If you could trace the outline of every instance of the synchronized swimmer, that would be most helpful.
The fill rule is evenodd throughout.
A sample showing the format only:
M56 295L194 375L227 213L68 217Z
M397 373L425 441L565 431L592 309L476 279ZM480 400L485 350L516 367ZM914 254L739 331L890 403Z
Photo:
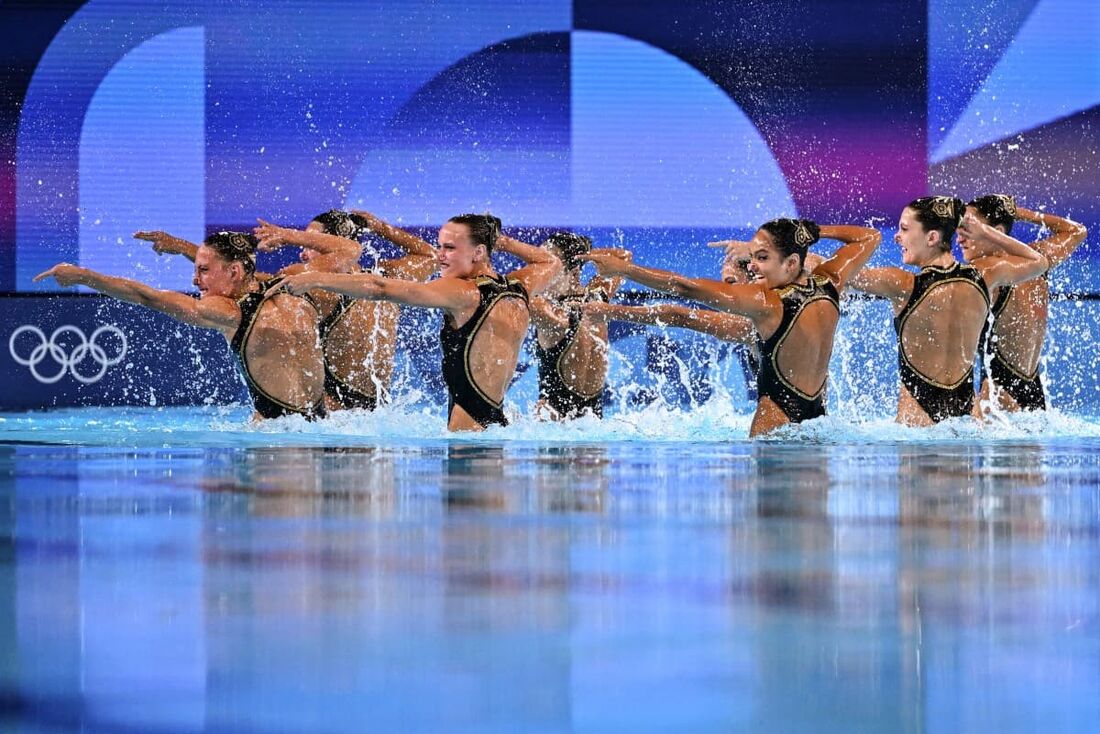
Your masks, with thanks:
M438 247L365 211L325 211L300 231L261 221L252 234L219 231L198 245L159 231L135 233L158 253L182 255L194 261L199 298L62 263L35 277L88 288L224 334L245 375L257 419L299 414L311 419L345 407L372 410L387 399L396 349L399 306L442 310L442 371L449 395L447 426L454 432L509 424L503 406L529 327L534 328L539 380L536 414L556 421L601 414L608 383L608 322L614 320L686 328L737 344L743 367L754 374L755 409L750 436L825 415L829 365L846 287L888 299L894 310L900 382L896 421L917 427L989 410L1045 410L1047 398L1037 369L1048 321L1047 269L1065 261L1086 237L1085 227L1064 218L1019 208L1010 196L989 194L968 202L944 196L918 198L902 209L896 238L904 264L918 269L864 267L882 241L878 230L857 225L820 225L808 219L775 219L761 225L751 240L710 243L726 250L720 279L693 278L640 265L622 248L593 249L590 239L568 231L551 235L540 248L504 235L498 218L477 213L454 216L438 231ZM701 309L672 304L628 306L611 302L626 279L708 306ZM256 272L256 253L287 246L301 247L301 261L272 275ZM403 248L404 256L362 267L362 237L371 232ZM1028 246L1010 235L1016 220L1050 228L1051 235ZM490 261L494 251L509 253L526 264L505 276ZM841 246L827 259L807 251L822 238L838 240ZM583 283L580 272L587 261L596 267L597 277ZM977 362L982 368L980 400L972 380ZM963 262L951 255L956 234Z

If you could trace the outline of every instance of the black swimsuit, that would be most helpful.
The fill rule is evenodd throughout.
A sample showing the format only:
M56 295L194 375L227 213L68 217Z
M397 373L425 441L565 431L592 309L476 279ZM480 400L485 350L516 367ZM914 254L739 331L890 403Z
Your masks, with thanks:
M443 357L442 362L442 373L449 392L448 416L452 415L455 405L460 406L474 420L483 427L495 424L508 425L501 403L495 401L481 391L475 382L469 368L469 352L479 328L498 301L507 298L521 299L526 308L528 301L528 294L521 282L501 276L482 276L475 281L480 293L480 302L472 316L460 327L452 327L450 317L444 318L440 336Z
M993 319L991 324L987 322L982 334L980 352L985 358L982 365L982 379L987 377L996 388L1007 392L1016 402L1022 410L1046 410L1045 393L1038 369L1030 376L1021 373L1002 356L998 347L998 339L995 333L996 324L1006 307L1014 290L1012 286L1002 288L992 308Z
M756 402L759 396L757 388L757 376L760 370L760 360L759 355L753 345L736 343L731 345L740 367L745 384L747 399Z
M926 295L940 285L953 282L969 283L980 292L988 310L989 296L987 287L978 270L971 266L964 266L957 262L946 268L926 267L915 276L912 293L905 305L894 319L894 326L898 339L899 373L901 382L924 411L936 423L948 418L964 416L971 413L975 399L973 379L973 369L967 369L962 377L956 383L949 385L936 382L917 371L909 362L902 344L902 334L906 320L920 304Z
M245 350L260 307L264 300L266 293L282 281L283 277L277 277L260 283L259 289L245 294L237 302L241 316L240 323L230 342L231 348L237 358L253 401L254 409L264 418L275 418L288 415L302 415L310 419L325 416L323 397L313 405L303 409L283 402L271 396L263 390L252 376L245 354ZM312 305L317 306L309 297L303 297Z
M779 350L800 315L809 304L823 300L833 304L839 315L839 293L831 280L823 276L811 276L809 283L805 285L792 284L778 291L783 307L783 315L779 326L768 340L757 339L760 361L756 384L760 400L766 396L775 403L792 423L797 423L825 415L825 381L814 395L805 393L789 383L780 372L777 362Z
M569 386L562 375L560 362L568 350L577 334L583 317L581 307L584 302L594 300L609 301L606 293L601 290L593 290L581 296L562 299L561 304L568 303L569 323L567 331L563 338L546 350L536 340L536 355L538 362L539 397L543 400L562 418L574 418L587 412L602 417L605 386L593 395L588 396L576 391Z
M341 295L337 307L319 323L318 328L324 356L324 368L325 372L324 389L326 394L335 400L338 404L347 409L357 408L373 410L377 407L377 396L364 393L349 385L333 372L331 368L328 355L325 349L328 345L328 336L338 323L358 301L346 295Z

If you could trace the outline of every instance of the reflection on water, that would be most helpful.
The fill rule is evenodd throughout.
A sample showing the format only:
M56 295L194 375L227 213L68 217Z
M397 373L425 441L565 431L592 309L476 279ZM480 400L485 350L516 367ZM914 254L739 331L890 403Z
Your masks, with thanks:
M132 450L23 446L0 447L0 675L0 729L16 731L257 731L670 729L704 730L979 731L1087 730L1100 720L1100 578L1097 574L1100 460L1094 443L812 445L787 443L570 445L455 443L433 445Z

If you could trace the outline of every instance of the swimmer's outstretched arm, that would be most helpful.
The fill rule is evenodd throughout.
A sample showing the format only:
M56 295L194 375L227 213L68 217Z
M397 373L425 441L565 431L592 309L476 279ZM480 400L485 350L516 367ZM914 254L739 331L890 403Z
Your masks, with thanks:
M199 245L159 230L157 231L140 231L134 233L133 238L153 242L153 251L159 254L171 254L182 255L194 263ZM272 274L257 271L254 276L261 281L272 278Z
M89 269L63 263L61 263L34 277L35 283L52 277L60 286L82 285L119 300L143 306L163 313L190 325L230 332L240 324L240 310L231 299L216 296L200 299L174 291L160 290L134 280L102 274Z
M139 231L132 234L135 239L147 241L153 243L153 251L159 255L168 254L182 255L190 261L194 262L199 245L163 231L157 230L153 231Z
M592 302L584 306L585 313L593 318L605 320L613 320L667 327L685 328L715 337L721 340L740 343L751 343L757 334L750 319L732 314L699 309L694 309L672 304L659 304L643 306L630 306Z
M850 282L852 278L867 262L880 244L883 235L877 230L872 228L850 225L822 225L820 229L820 237L838 240L843 243L832 256L814 267L812 272L827 275L840 291Z
M721 310L745 316L754 321L765 318L771 314L774 306L766 289L758 284L730 284L708 279L687 277L673 272L644 267L611 255L595 252L579 258L593 263L601 275L625 278L659 291L697 301Z
M1017 206L1016 215L1017 219L1048 228L1052 231L1050 236L1032 243L1032 247L1046 257L1051 268L1059 265L1071 256L1074 251L1086 238L1087 230L1083 225L1068 219L1044 212L1037 212Z
M562 266L561 261L555 256L543 248L527 244L506 236L498 236L497 241L497 249L517 257L527 263L524 267L509 273L509 277L519 280L531 296L542 292L549 284L553 278L561 272Z
M987 287L992 288L1019 283L1042 275L1049 268L1049 263L1045 256L1018 240L980 221L972 214L965 214L959 226L959 230L972 240L984 242L1000 251L999 255L976 258L973 264L981 273Z
M361 247L358 242L344 237L314 230L302 230L279 226L258 218L259 225L254 228L253 232L259 240L258 250L270 251L289 245L310 249L318 254L309 264L312 269L331 271L346 270L357 262L361 254Z
M319 272L308 272L289 276L282 281L280 288L297 296L314 289L325 290L355 298L367 300L387 301L411 306L440 309L452 314L474 308L480 296L477 286L470 281L454 278L442 278L426 283L415 282L367 273L352 274Z

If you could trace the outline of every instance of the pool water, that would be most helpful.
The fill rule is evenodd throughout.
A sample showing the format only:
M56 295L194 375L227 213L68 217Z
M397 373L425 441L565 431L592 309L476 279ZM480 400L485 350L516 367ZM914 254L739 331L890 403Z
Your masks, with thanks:
M0 416L0 672L0 730L18 732L705 731L1012 732L1096 730L1100 712L1100 421L1056 413L1000 417L987 427L960 420L919 432L881 420L821 419L763 441L744 440L749 418L705 406L691 413L658 408L563 426L520 419L508 432L448 437L439 416L387 407L376 415L344 414L312 425L291 417L252 427L245 409L79 409Z

